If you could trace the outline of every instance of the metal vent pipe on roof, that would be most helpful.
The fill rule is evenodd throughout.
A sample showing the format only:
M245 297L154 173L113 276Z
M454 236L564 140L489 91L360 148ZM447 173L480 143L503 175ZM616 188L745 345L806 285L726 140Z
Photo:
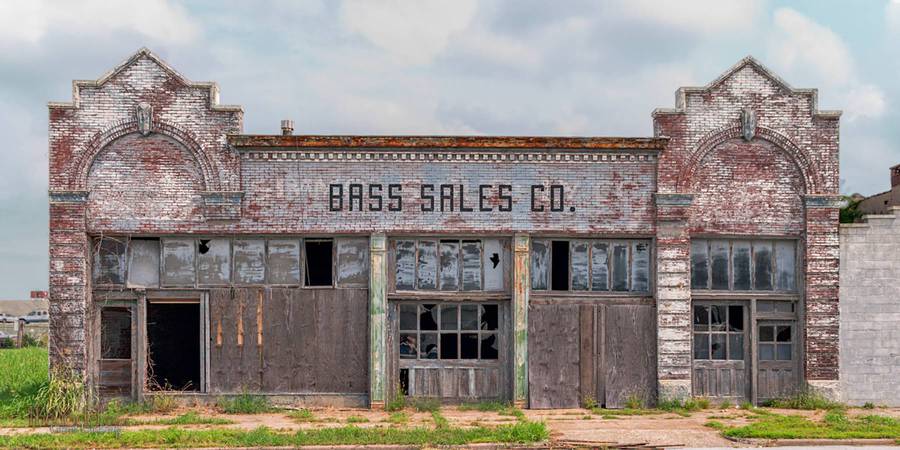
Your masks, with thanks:
M293 120L287 119L283 120L281 120L281 125L282 135L289 136L287 135L292 135L294 128L294 124Z

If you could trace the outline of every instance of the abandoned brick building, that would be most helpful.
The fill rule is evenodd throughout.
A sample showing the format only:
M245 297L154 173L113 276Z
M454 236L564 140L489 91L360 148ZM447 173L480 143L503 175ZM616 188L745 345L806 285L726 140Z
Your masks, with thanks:
M219 105L216 84L190 82L148 51L143 49L97 81L74 81L72 103L50 103L50 242L51 360L55 367L76 369L101 396L188 395L203 399L244 392L268 394L276 401L379 407L396 395L437 397L447 402L497 398L534 408L572 407L590 399L618 408L631 396L651 403L660 398L696 396L758 402L810 387L836 397L839 387L838 112L817 110L817 91L792 88L750 57L704 87L678 89L675 108L653 111L653 137L484 137L294 135L289 120L276 135L244 135L241 107Z

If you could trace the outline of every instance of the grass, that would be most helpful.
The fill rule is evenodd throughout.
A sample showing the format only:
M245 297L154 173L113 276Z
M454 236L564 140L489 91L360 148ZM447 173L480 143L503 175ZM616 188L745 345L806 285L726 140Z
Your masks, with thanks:
M824 418L820 421L796 415L780 415L771 413L757 416L758 420L752 424L736 427L729 427L719 422L710 422L706 425L721 430L724 436L736 438L791 439L870 439L881 438L900 439L900 420L884 416L870 415L849 419L843 409L832 409L825 414Z
M30 347L19 349L6 349L0 350L0 423L27 422L28 414L40 390L49 384L48 369L48 351L44 348Z
M174 448L197 447L259 447L325 445L460 445L476 443L532 443L546 440L549 435L544 423L526 422L487 428L483 427L463 428L454 427L397 429L393 428L361 428L353 426L312 430L302 430L295 433L282 433L263 427L250 431L227 429L205 430L185 430L174 428L159 430L122 431L118 432L76 432L52 434L21 435L0 437L0 447L56 449L71 448L137 448L160 447Z
M843 409L847 406L841 403L832 401L819 394L808 392L804 392L789 398L766 401L763 406L785 409L816 410Z
M217 400L217 407L226 414L257 414L275 411L267 397L263 396L244 393L233 397L222 397Z
M346 420L346 422L350 424L357 423L365 423L369 422L369 419L361 416L349 416Z
M440 430L443 429L448 429L450 426L449 421L441 414L440 410L433 410L431 414L435 424L436 429Z
M393 424L405 424L409 422L410 418L409 414L405 412L401 411L395 411L390 414L386 421Z
M298 410L294 410L288 413L288 416L296 421L301 422L311 422L316 421L316 417L312 411L308 409L300 409Z
M493 401L482 401L480 402L469 402L460 404L457 408L461 411L497 412L504 410L510 407L511 403L507 402Z
M432 412L439 411L441 404L439 400L434 398L421 398L417 398L407 399L407 404L417 411L420 412Z
M188 412L172 418L168 418L149 420L141 420L129 419L125 421L125 425L168 425L172 426L177 425L225 425L235 423L231 420L222 418L206 416L202 416L194 412Z

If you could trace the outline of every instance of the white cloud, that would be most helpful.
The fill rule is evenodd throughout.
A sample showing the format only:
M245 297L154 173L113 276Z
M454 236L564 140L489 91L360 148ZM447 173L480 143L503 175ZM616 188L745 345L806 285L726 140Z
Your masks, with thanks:
M886 5L885 16L888 26L888 30L894 33L900 34L900 0L892 0Z
M780 8L774 11L774 19L775 31L768 42L769 54L777 67L792 77L803 79L815 86L821 86L840 94L835 95L844 111L846 120L851 121L861 118L878 118L883 116L888 107L885 94L881 88L873 84L863 82L858 75L856 64L848 47L837 33L790 8Z
M762 9L764 2L756 0L738 1L707 0L669 1L647 0L626 0L619 3L616 7L625 17L645 20L654 23L706 34L716 34L724 32L746 31L752 28Z
M341 3L340 18L343 24L348 30L359 34L375 45L388 52L398 63L415 64L424 64L429 62L446 47L452 34L465 29L471 22L477 9L476 0L457 0L453 1L433 0L347 0Z
M36 44L50 32L61 32L79 35L101 35L112 32L127 31L135 32L162 43L176 44L189 42L196 37L199 31L198 27L181 6L165 0L144 0L137 2L126 2L95 0L77 1L59 0L0 1L0 45L14 45L18 43Z

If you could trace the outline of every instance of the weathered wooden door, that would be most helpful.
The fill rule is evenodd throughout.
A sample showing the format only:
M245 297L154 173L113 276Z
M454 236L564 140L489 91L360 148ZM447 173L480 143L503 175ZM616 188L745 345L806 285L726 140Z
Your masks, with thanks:
M104 306L99 309L100 328L99 333L99 354L97 360L97 382L98 392L101 398L130 397L134 396L134 360L133 349L136 348L134 340L135 321L132 306L123 304L119 306Z
M748 400L750 392L749 337L749 318L747 302L720 302L696 302L693 306L693 363L692 372L694 396L705 397L741 402Z
M777 398L789 397L795 393L798 385L797 331L796 323L789 321L759 321L757 327L757 401L761 402Z

